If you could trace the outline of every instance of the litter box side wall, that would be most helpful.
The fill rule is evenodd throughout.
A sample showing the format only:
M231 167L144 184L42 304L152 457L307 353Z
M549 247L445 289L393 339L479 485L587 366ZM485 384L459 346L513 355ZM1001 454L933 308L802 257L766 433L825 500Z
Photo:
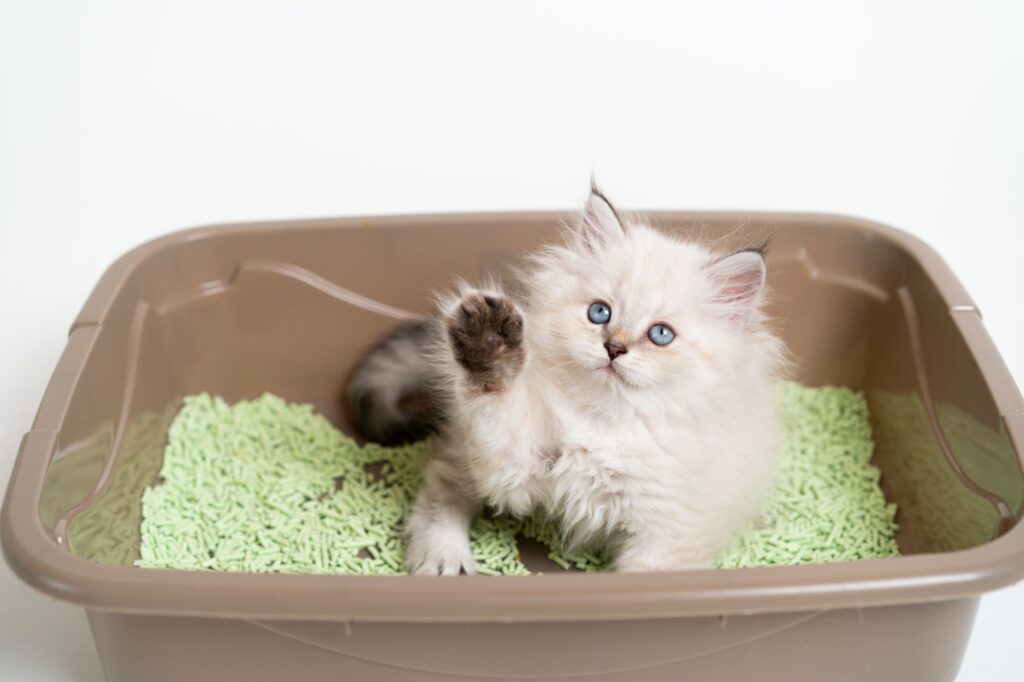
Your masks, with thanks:
M391 624L258 621L140 616L89 611L89 621L109 682L168 682L203 679L273 682L296 678L307 682L332 682L337 679L407 681L574 679L647 682L704 679L759 682L763 680L827 680L839 675L849 682L888 680L950 682L955 677L968 641L978 602L977 598L912 606L816 611L768 615L588 623Z

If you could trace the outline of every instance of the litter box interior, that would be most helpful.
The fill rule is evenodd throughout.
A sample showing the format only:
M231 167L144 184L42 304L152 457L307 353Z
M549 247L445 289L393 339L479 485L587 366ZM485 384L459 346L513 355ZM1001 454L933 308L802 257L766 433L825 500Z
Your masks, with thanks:
M290 402L310 403L342 431L352 433L341 394L347 375L362 353L404 317L430 313L430 292L449 285L456 275L472 280L488 273L502 275L533 247L555 240L561 215L536 215L327 221L261 225L203 232L161 242L123 275L99 285L104 297L116 286L112 300L99 305L92 299L73 329L69 345L81 344L88 357L67 409L59 445L45 480L39 511L41 521L59 543L80 555L104 563L131 565L138 557L142 491L157 482L168 428L186 395L207 392L230 401L255 398L268 391ZM899 505L897 538L902 554L951 551L987 543L1012 524L1024 501L1024 476L998 410L957 323L957 316L979 314L950 299L962 293L956 284L940 288L900 242L859 222L808 216L654 214L657 227L730 249L771 240L769 262L770 312L796 363L794 379L808 386L837 385L865 393L876 446L872 462L881 470L885 496ZM543 547L523 547L527 566L544 569ZM90 527L89 515L123 519L115 529Z

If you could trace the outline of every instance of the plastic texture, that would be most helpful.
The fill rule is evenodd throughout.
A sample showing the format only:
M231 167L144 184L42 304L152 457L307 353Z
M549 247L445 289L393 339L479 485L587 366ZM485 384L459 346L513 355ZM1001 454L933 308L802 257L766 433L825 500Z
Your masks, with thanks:
M899 231L865 221L821 214L646 213L654 225L731 249L773 240L768 263L773 315L797 362L796 378L810 385L839 384L866 392L871 410L884 491L900 505L900 558L827 565L660 573L457 578L266 575L136 569L140 494L157 479L167 426L184 395L205 390L233 401L271 391L290 401L309 402L344 430L349 426L341 396L346 375L363 352L400 320L430 313L430 292L463 278L503 273L534 247L554 239L565 215L550 213L337 219L216 226L175 233L132 250L108 269L83 307L20 451L2 509L2 548L11 567L34 588L86 608L105 671L112 682L128 680L431 679L753 679L952 680L969 637L979 594L1015 582L1024 575L1024 530L1017 523L1024 498L1020 448L1024 440L1024 403L984 328L979 311L933 250Z

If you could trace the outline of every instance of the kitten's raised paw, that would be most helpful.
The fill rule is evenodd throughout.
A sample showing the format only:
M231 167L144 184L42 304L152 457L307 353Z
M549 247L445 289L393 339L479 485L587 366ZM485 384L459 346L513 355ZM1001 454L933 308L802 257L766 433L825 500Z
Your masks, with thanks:
M523 318L512 302L504 297L475 292L464 297L446 325L455 359L467 372L473 384L484 392L494 392L499 390L520 371L525 358L525 352L523 348Z

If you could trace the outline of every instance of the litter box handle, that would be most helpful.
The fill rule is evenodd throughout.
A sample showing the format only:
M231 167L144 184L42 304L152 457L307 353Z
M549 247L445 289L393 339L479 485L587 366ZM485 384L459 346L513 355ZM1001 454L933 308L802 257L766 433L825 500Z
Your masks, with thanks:
M52 583L45 577L50 571L49 562L41 557L50 556L54 553L64 554L43 526L39 516L39 505L45 476L51 459L57 445L58 433L53 430L31 430L23 436L8 485L0 515L0 540L7 563L21 579L39 589L47 591Z
M1011 443L1015 450L1022 469L1024 469L1024 398L997 349L984 324L980 311L972 305L951 310L952 317L976 361L993 398L997 410L1003 421ZM1019 517L1024 513L1024 507L1016 516Z
M62 580L59 573L69 555L54 540L53 536L45 529L39 516L39 508L46 476L51 461L58 448L60 429L64 422L71 399L80 381L87 357L99 332L97 324L76 324L68 337L68 341L45 390L31 430L23 436L0 512L0 540L6 560L16 574L34 587L52 593L54 584Z

